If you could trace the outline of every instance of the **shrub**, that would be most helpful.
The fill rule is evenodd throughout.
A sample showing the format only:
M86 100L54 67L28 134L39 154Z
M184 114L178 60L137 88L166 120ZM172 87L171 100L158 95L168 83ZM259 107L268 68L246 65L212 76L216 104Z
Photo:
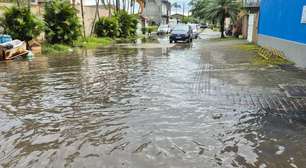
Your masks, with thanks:
M117 36L119 32L119 24L117 18L111 17L113 18L106 17L102 17L96 22L95 27L95 34L99 37L117 37Z
M37 36L41 33L44 27L43 21L39 19L39 18L32 14L28 8L24 7L12 7L7 9L4 13L2 18L1 19L1 25L3 28L4 33L11 35L13 39L19 39L27 42L31 40Z
M65 45L61 44L43 44L42 49L42 53L45 54L55 55L62 54L67 54L71 52L72 51L72 47L71 49L70 46Z
M46 40L50 43L52 44L57 43L72 44L74 40L78 39L78 38L81 34L81 26L77 13L76 9L72 6L68 0L54 0L47 3L46 2L45 9L45 13L44 17L46 24L47 29L46 30Z
M118 11L115 13L115 17L118 19L119 25L119 37L127 38L127 37L131 36L135 36L136 34L137 27L138 21L138 19L136 15L130 15L125 11Z
M156 32L158 29L158 27L156 26L149 26L148 25L147 30L150 35L152 32Z
M142 30L142 34L146 34L147 32L147 28L146 27L142 27L141 30Z

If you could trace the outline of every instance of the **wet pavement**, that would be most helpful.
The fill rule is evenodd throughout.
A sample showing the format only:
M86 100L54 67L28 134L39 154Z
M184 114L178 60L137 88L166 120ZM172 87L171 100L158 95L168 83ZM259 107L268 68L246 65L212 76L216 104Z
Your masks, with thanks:
M280 66L252 65L249 60L254 56L253 52L240 50L234 45L244 43L244 41L232 41L214 42L198 39L191 45L179 44L169 47L166 39L160 39L160 44L146 45L142 47L130 45L120 45L75 53L68 56L39 56L30 61L0 62L0 166L5 167L97 167L114 168L173 167L177 168L248 167L272 168L291 167L303 167L306 163L306 100L303 96L289 97L286 91L287 86L306 86L306 71L288 66Z

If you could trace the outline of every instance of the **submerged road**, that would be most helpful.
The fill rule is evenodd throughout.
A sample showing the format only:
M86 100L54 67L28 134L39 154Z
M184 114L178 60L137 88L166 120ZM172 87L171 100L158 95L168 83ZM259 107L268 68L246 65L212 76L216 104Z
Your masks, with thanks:
M0 166L5 167L54 167L145 168L168 168L261 167L259 168L304 167L306 163L306 101L305 94L295 95L296 90L303 93L306 83L306 71L289 66L252 65L250 60L256 54L252 51L243 50L236 46L246 43L242 41L210 41L203 39L196 40L192 45L178 44L171 47L165 39L160 39L160 44L130 45L120 45L92 50L86 50L66 56L39 56L30 61L0 62Z

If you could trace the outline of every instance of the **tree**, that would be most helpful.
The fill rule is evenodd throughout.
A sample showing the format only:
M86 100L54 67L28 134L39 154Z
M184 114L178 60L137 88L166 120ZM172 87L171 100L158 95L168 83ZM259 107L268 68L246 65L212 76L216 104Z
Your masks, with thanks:
M237 20L237 16L240 11L240 3L239 3L235 0L210 0L204 11L205 18L213 22L219 22L220 26L221 39L222 38L224 38L225 22L225 20L228 16L233 21Z
M209 3L209 0L194 0L196 1L192 1L188 4L192 7L190 11L191 12L193 17L203 20L207 20L207 7Z
M176 13L177 13L177 9L182 7L180 6L182 5L179 5L176 1L175 4L174 2L172 6L176 9Z
M79 19L77 15L77 10L72 6L68 0L53 0L45 4L45 11L44 18L46 25L46 40L50 43L52 44L57 43L72 44L74 40L78 39L81 34L81 25Z
M28 7L12 7L7 9L4 13L2 18L1 19L1 26L3 27L4 31L6 34L10 34L14 39L18 39L22 40L26 42L29 47L28 42L39 35L43 30L44 26L43 22L39 18L32 14Z

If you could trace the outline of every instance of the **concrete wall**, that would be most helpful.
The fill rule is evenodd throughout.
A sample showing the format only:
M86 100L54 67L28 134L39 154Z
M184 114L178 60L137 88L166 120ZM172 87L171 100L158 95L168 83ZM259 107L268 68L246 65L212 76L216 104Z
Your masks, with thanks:
M89 36L91 32L92 27L95 22L94 21L96 10L96 6L84 6L84 14L85 26L85 30L86 36ZM101 7L99 9L99 13L100 17L104 16L108 16L109 12L108 9ZM77 5L76 8L79 12L78 11L78 15L80 19L80 21L82 20L81 13L81 9L80 5ZM97 17L96 20L98 19Z
M281 51L283 51L287 58L292 61L295 62L298 67L306 68L306 44L302 43L294 42L295 41L290 41L274 37L260 34L259 37L258 44L262 46L275 48Z

